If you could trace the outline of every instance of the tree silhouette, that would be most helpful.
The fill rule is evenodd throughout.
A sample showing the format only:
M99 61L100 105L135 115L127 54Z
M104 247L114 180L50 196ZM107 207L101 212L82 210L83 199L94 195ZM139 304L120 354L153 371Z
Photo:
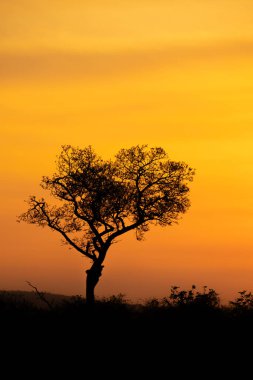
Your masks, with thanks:
M38 199L34 196L30 196L28 211L19 216L19 221L23 221L43 227L47 226L61 234L64 242L91 260L92 264L87 272L86 289L86 303L94 303L94 290L102 273L104 260L108 250L118 237L131 230L135 230L137 239L141 240L152 224L163 226L170 225L178 220L179 215L185 212L190 205L188 197L189 188L187 182L192 181L194 173L193 169L183 162L170 161L165 151L161 147L149 149L147 145L137 146L120 150L114 161L104 160L97 156L90 146L82 149L66 145L62 149L57 161L57 171L52 177L43 177L41 184L43 189L50 191L51 195L57 199L56 205L51 206L44 198Z

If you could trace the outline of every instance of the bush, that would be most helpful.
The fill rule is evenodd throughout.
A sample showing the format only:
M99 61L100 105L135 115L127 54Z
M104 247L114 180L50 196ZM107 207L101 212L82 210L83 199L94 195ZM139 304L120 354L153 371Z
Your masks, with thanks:
M248 292L245 290L239 292L240 296L234 301L230 301L230 304L234 310L241 311L253 311L253 296L251 292Z
M163 304L169 307L195 306L206 308L210 308L214 309L220 307L220 300L219 296L214 289L210 288L208 290L207 286L203 286L203 291L197 291L195 285L192 285L192 288L189 290L179 290L180 288L176 286L172 286L171 288L169 297L163 299Z

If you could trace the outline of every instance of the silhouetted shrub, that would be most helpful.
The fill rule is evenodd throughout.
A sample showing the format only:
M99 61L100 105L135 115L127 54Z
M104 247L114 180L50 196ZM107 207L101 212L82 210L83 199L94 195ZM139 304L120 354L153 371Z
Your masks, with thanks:
M113 295L107 298L106 297L102 298L102 302L111 304L116 305L122 305L127 303L127 300L125 295L120 293L117 295Z
M146 301L144 305L146 309L149 309L158 308L162 306L162 304L160 300L156 298L151 298Z
M253 311L253 294L250 292L248 292L245 290L239 292L240 296L234 301L230 301L230 305L231 305L233 309L235 309L239 311Z
M169 307L195 306L212 309L218 308L220 305L220 300L219 296L214 289L209 288L208 290L207 286L203 286L203 291L197 291L195 285L192 285L192 288L189 290L179 290L180 288L176 286L172 286L168 298L162 299L163 305L167 305Z

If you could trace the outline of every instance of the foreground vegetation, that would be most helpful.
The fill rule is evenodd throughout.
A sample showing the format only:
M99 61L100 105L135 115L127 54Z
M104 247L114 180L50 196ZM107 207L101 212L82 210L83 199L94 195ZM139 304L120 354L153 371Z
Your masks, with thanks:
M85 299L80 296L68 297L42 293L38 291L34 292L10 292L4 291L0 292L0 310L1 326L5 328L11 327L11 331L37 326L38 330L49 328L81 331L83 328L86 332L95 331L100 334L106 332L123 334L130 330L138 330L138 333L144 332L149 334L162 332L164 334L183 334L201 329L207 335L218 330L226 331L231 328L246 329L248 334L253 328L253 296L250 292L242 291L236 299L225 306L221 305L219 296L215 290L205 287L199 292L194 285L190 290L181 290L175 286L171 288L169 296L162 299L151 299L142 304L129 303L122 294L98 300L92 307L86 304Z
M152 299L143 304L134 304L129 302L121 295L98 300L93 307L88 306L81 296L71 297L42 294L47 303L38 294L31 292L0 292L0 333L2 347L5 347L5 356L13 362L20 358L23 367L29 357L41 372L44 368L52 374L52 367L56 368L57 375L61 370L65 375L66 367L70 368L71 378L75 378L73 371L80 373L83 369L92 368L92 371L113 374L118 378L128 370L130 378L137 370L143 379L145 371L149 376L151 370L155 371L156 377L158 372L170 374L165 378L174 379L171 373L172 368L176 368L179 374L183 371L197 373L204 364L206 373L212 371L216 373L218 364L227 370L236 364L240 365L251 352L253 333L253 308L252 295L247 292L241 292L238 298L227 306L222 306L216 292L211 289L205 289L199 293L194 287L186 292L173 286L168 297L160 300ZM242 361L238 361L238 355L242 356Z

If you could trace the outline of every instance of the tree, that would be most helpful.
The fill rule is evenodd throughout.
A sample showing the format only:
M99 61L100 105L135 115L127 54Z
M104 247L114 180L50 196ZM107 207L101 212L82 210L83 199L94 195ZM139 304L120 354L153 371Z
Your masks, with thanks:
M66 145L62 149L57 161L57 171L52 177L43 177L41 184L42 188L49 191L58 202L52 206L43 198L38 199L34 196L29 197L29 210L19 216L19 220L42 227L49 227L62 235L64 242L91 260L92 266L87 270L86 289L86 301L90 304L94 302L94 290L102 273L104 261L109 248L116 241L118 237L131 230L135 230L137 239L141 240L152 224L163 226L171 225L178 220L179 215L185 212L190 205L188 197L189 188L187 182L192 181L194 173L193 169L183 162L170 161L165 151L161 148L149 148L145 145L120 150L114 161L104 160L97 156L90 146L82 149Z

